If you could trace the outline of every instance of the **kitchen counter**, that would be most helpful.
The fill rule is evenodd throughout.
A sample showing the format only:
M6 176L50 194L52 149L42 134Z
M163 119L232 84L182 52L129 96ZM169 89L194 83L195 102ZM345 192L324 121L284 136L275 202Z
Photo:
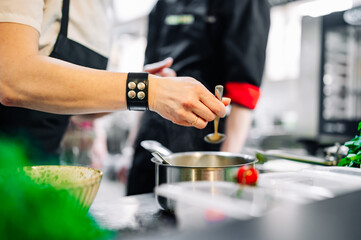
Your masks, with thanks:
M160 210L155 201L154 194L142 194L138 195L125 197L120 197L109 200L110 198L99 201L95 201L91 207L90 210L91 215L95 218L100 225L108 229L116 231L122 238L138 236L138 235L143 236L150 233L160 233L172 231L176 228L176 219L175 215Z
M339 240L343 239L352 240L361 239L361 232L359 225L361 214L361 191L358 191L331 199L320 201L305 205L291 205L284 209L278 209L262 217L242 221L236 220L220 224L210 224L205 228L197 228L197 222L191 223L194 227L187 229L178 227L176 216L164 212L159 209L155 201L153 194L138 195L130 197L124 197L112 200L95 202L89 211L102 226L116 231L119 239L155 239L159 240L166 239L223 239L227 238L245 239L250 240L254 239L277 240L310 240L314 239L321 240ZM189 221L195 221L190 218Z

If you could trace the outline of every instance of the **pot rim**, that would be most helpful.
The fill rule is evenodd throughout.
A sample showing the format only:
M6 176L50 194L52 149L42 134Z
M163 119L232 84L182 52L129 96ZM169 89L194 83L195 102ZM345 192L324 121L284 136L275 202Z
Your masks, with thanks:
M256 157L246 154L239 154L227 152L213 151L191 151L189 152L185 152L173 153L164 157L164 158L185 155L183 156L190 155L214 155L226 157L235 157L242 158L246 161L250 161L246 163L232 165L222 166L206 166L208 167L202 166L188 166L174 165L170 165L157 162L153 156L150 160L157 165L160 165L165 167L182 168L200 169L219 168L227 168L238 167L246 165L254 164L258 161Z

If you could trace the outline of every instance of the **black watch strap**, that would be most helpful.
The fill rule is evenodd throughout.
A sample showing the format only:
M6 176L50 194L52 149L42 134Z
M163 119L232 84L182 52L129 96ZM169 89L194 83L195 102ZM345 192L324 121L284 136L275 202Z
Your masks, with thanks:
M144 111L149 109L148 102L148 73L128 73L126 86L126 90L127 108L130 110L140 111Z

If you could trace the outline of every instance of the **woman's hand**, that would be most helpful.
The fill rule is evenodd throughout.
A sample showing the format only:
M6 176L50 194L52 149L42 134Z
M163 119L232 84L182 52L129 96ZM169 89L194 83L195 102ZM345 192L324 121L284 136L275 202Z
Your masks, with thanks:
M201 129L205 128L209 121L213 121L216 115L223 117L226 113L225 105L229 105L230 99L224 98L223 103L216 98L208 89L195 79L187 77L170 77L164 78L153 75L149 75L149 104L150 110L155 111L163 117L171 121L176 124L186 126L192 126Z
M176 72L170 68L173 63L173 58L167 58L162 61L150 64L144 66L144 71L164 78L160 78L150 75L150 87L149 103L150 109L157 112L163 117L168 119L176 124L187 126L193 126L200 129L206 127L208 121L213 121L216 115L223 117L225 114L225 106L229 105L231 99L227 98L222 98L223 104L199 82L194 79L186 77L180 77L176 78Z

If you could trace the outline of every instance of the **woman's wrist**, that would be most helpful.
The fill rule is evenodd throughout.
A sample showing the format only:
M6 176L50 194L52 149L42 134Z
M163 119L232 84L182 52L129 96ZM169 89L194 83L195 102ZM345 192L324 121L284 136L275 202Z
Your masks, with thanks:
M156 111L156 107L155 105L157 98L157 93L159 82L161 79L162 78L152 74L149 74L148 79L148 100L149 110L154 111Z

